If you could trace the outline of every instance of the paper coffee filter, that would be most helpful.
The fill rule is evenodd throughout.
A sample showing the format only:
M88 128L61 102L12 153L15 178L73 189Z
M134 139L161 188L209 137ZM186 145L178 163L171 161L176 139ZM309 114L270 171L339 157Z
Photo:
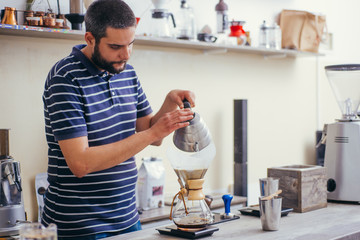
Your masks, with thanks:
M169 160L171 164L174 169L188 170L203 169L208 169L209 166L216 154L216 150L215 145L212 143L200 151L198 152L191 153L182 151L172 145L167 150L167 155Z

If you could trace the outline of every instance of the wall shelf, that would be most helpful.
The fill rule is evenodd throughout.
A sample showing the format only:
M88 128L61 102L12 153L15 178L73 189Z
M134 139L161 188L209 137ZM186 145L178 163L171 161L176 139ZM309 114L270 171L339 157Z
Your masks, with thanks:
M270 58L297 57L305 57L324 56L324 54L320 53L303 52L294 50L283 49L279 50L245 46L232 46L213 43L172 39L157 38L142 36L136 36L135 45L139 45L155 47L178 48L197 50L201 51L205 54L228 53L226 52L237 53L252 54L259 55ZM17 25L0 24L0 35L6 35L44 38L78 40L84 40L84 31L75 30L51 28Z

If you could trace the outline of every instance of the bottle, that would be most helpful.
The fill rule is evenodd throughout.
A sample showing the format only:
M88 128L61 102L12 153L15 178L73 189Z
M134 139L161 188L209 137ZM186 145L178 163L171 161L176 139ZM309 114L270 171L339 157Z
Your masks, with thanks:
M188 5L186 0L181 0L181 4L180 9L177 15L176 14L177 28L176 26L177 32L176 37L179 39L189 40L193 40L196 39L196 29L194 13L192 8Z
M228 17L227 10L228 12L228 7L224 0L220 0L218 4L217 4L215 8L217 16L217 33L225 33L229 26Z

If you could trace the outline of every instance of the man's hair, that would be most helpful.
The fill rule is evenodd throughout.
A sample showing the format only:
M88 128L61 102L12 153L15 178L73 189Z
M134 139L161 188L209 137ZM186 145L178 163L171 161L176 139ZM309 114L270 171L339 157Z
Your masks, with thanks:
M119 29L123 29L136 26L136 19L134 14L130 7L122 0L97 0L92 3L88 8L85 17L85 23L86 31L92 33L98 43L102 37L106 37L106 29L109 27Z

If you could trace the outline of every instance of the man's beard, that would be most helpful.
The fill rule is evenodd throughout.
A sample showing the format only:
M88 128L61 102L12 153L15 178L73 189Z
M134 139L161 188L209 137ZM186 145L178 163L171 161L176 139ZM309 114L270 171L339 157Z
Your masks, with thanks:
M91 59L96 66L113 74L117 74L123 71L126 67L126 61L114 62L109 62L103 58L99 50L98 43L95 44L94 52L91 57ZM114 68L113 64L121 64L119 63L124 63L124 65L122 68L118 69Z

